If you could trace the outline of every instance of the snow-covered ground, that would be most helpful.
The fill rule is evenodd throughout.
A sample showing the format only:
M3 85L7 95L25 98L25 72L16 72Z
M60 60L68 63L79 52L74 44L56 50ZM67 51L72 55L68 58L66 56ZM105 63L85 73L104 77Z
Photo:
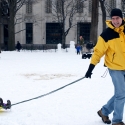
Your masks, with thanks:
M4 111L0 111L0 125L103 125L103 124L100 118L97 114L97 112L107 101L113 94L113 85L109 73L105 78L101 77L107 69L103 66L104 62L103 57L98 65L95 68L91 79L87 79L85 78L52 94L37 99L12 106L11 110ZM0 95L3 99L5 103L9 98L13 104L29 99L45 94L61 87L81 78L84 77L90 63L90 59L82 59L81 56L74 53L67 52L62 50L61 52L55 52L55 50L45 52L41 51L23 51L19 52L15 51L10 52L8 51L3 51L0 55ZM112 119L112 113L109 117ZM125 122L125 115L124 120Z

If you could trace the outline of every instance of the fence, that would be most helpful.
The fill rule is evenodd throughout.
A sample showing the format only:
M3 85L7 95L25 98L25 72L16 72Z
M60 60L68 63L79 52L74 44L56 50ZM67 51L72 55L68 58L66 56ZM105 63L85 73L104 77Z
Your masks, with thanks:
M40 50L47 51L48 50L55 49L56 52L57 48L57 44L21 44L22 46L22 50L25 50L23 51L28 50L32 50L30 51L35 50ZM6 45L2 44L1 47L2 52L3 51L7 51L8 49ZM65 48L68 48L69 46L69 44L67 44L66 43ZM62 47L63 49L63 46ZM16 48L15 47L15 49L16 49Z

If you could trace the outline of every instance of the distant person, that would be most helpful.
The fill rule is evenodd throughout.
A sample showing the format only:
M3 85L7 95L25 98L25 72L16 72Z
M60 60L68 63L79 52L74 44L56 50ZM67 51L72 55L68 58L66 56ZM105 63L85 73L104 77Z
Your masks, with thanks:
M79 38L80 42L79 43L82 47L84 44L84 39L81 35Z
M84 41L84 39L81 35L79 38L79 43L81 47L81 53L83 53Z
M93 47L94 47L93 43L91 41L87 43L86 46L86 53L88 53L88 54L92 52L93 51Z
M79 54L80 56L80 52L81 48L79 44L76 46L77 54L78 55Z
M20 51L20 50L22 47L19 41L17 41L17 43L16 48L19 53Z

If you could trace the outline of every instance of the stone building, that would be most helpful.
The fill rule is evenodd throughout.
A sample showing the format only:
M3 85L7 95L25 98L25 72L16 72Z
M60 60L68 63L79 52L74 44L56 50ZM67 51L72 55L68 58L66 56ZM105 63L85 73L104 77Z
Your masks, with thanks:
M54 10L53 11L52 1L50 0L34 0L34 2L32 3L28 3L21 8L18 12L16 16L16 19L19 19L15 27L15 42L19 40L21 44L32 44L36 45L47 44L55 44L62 43L62 32L59 24L55 19L52 14ZM87 42L89 41L91 22L91 16L92 0L83 0L83 5L79 4L79 0L77 0L77 8L78 8L77 12L73 18L74 27L71 28L66 38L66 44L69 44L71 40L72 41L75 41L76 44L79 40L79 36L82 35L84 38L86 43ZM111 8L115 8L116 7L120 8L122 7L121 2L121 0L105 0L106 4L107 12L111 10ZM3 44L8 42L8 34L6 29L7 25L8 24L4 24L2 28L2 34L1 38L3 42ZM102 15L101 10L99 5L99 9L98 36L102 31ZM65 29L68 27L68 20L66 20ZM18 23L18 22L22 22L20 23Z

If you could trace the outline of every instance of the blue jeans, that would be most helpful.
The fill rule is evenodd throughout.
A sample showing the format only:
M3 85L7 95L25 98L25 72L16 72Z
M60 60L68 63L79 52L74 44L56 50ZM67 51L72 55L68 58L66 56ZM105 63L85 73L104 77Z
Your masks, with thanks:
M112 124L113 123L117 123L122 122L123 116L124 107L125 99L125 70L114 70L108 69L109 71L109 73L112 79L112 81L114 85L114 94L112 98L102 107L102 114L106 116L107 116L113 111L114 111L113 114Z

